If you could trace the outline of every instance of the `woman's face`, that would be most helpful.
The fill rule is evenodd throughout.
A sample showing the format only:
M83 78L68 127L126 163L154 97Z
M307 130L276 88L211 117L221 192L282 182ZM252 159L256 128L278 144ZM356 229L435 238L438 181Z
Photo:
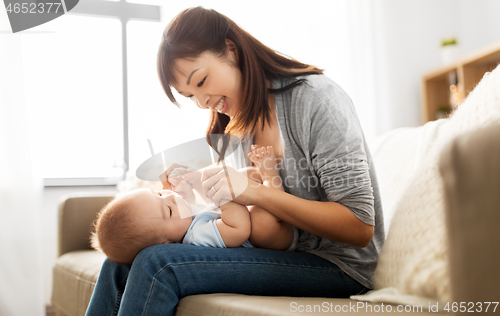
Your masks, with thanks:
M227 53L225 57L220 58L213 54L208 52L203 53L198 57L194 59L180 59L175 62L178 70L174 74L177 83L171 86L180 94L191 99L198 107L218 112L233 117L239 108L241 103L242 91L242 75L240 70L237 66L237 54L234 45L231 41L227 40Z

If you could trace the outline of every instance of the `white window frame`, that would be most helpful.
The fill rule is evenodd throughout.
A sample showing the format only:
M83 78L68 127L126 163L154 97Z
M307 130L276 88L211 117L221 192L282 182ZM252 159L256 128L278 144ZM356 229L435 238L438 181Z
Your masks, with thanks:
M156 5L151 5L125 2L125 0L116 1L94 0L80 1L67 15L82 15L100 17L115 18L119 20L121 24L122 48L122 68L123 118L123 124L124 174L128 170L129 162L128 113L128 92L127 87L128 83L127 50L127 22L130 20L139 20L161 22L161 7ZM44 186L66 186L109 185L115 185L124 178L122 177L118 179L116 178L44 178Z

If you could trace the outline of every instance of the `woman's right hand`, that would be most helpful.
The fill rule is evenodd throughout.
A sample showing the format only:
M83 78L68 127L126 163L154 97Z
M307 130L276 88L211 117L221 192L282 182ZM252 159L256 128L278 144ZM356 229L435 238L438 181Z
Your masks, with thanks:
M233 201L243 205L252 205L256 194L255 188L259 188L260 184L250 179L245 175L241 173L237 170L229 166L224 167L218 166L217 166L204 169L202 176L202 185L203 191L206 195L215 205L219 206L229 201Z

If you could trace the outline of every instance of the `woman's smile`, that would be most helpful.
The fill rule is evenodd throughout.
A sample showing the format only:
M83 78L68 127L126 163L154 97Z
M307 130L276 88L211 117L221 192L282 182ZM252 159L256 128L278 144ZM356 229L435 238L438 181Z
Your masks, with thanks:
M212 109L217 111L222 114L225 114L227 109L227 103L225 101L226 97L222 97L215 105Z

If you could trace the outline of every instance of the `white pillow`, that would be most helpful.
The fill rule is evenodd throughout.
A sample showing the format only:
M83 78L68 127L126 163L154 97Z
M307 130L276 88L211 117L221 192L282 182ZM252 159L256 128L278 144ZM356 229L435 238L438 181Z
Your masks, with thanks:
M381 199L386 237L389 230L389 225L394 214L395 207L395 203L404 190L411 177L401 177L401 174L409 175L414 173L415 160L419 137L423 127L407 127L395 129L382 135L373 140L369 145L375 167Z
M374 276L375 289L393 287L403 294L423 296L445 302L451 300L451 295L446 235L444 215L444 193L441 179L438 168L438 163L442 148L454 138L463 133L469 133L477 129L500 123L500 66L485 76L464 102L444 124L427 123L424 128L432 137L424 137L419 145L421 158L421 163L417 168L409 185L396 204L396 210L389 231L388 237L380 255L379 263Z

